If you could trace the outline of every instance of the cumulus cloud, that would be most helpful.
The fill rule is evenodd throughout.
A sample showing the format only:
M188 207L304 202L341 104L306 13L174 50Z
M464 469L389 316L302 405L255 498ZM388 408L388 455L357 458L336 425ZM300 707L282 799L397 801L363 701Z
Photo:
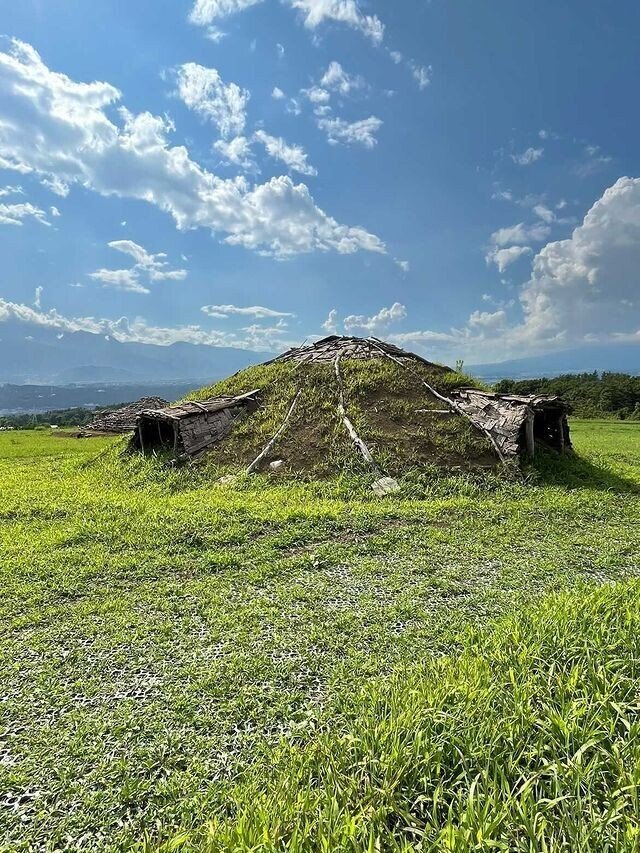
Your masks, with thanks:
M331 95L327 90L317 86L314 86L309 88L301 90L301 94L305 96L310 101L315 104L327 104L330 100Z
M394 324L401 321L407 317L406 307L400 303L396 302L389 308L383 308L376 314L369 317L361 315L350 315L344 318L343 325L347 332L358 330L362 330L371 333L384 331Z
M548 225L544 223L536 223L529 225L521 223L511 226L502 228L493 233L491 237L492 242L497 246L503 247L514 244L522 245L531 242L540 242L546 239L550 233L550 229Z
M605 191L568 239L548 243L533 259L531 277L521 288L519 296L522 318L519 322L509 322L504 309L493 312L474 311L463 328L442 332L428 330L392 335L391 339L403 345L411 344L445 353L467 353L480 361L565 348L587 342L602 343L617 341L640 342L640 310L638 306L638 270L640 266L640 178L623 177Z
M336 309L331 309L326 320L322 325L322 328L330 334L338 334L338 313Z
M555 221L556 217L555 213L549 208L543 204L537 204L533 207L533 211L540 219L549 224Z
M235 165L246 171L258 171L253 154L250 141L244 136L240 136L227 141L222 139L218 140L214 143L214 149L221 154L225 162Z
M498 330L504 328L506 324L507 316L505 310L499 310L495 312L475 311L469 316L468 325L472 328L479 328L487 330Z
M262 306L238 306L231 304L225 305L210 305L202 306L201 311L211 317L225 319L232 315L249 316L259 319L268 318L294 318L296 315L292 313L279 311Z
M492 263L496 265L500 273L504 272L509 266L521 258L532 254L532 249L527 246L510 246L512 247L499 249L495 247L490 250L485 257L488 264Z
M426 67L411 61L409 64L412 74L418 85L420 90L423 90L429 86L431 82L432 70L431 66Z
M34 299L34 307L41 310L41 299L44 288L41 286L37 286L35 290Z
M286 97L284 92L278 87L274 87L272 91L272 98L276 100L281 100L285 98Z
M597 338L634 334L640 329L639 311L630 311L627 303L637 301L640 263L640 178L623 177L607 190L593 206L569 239L548 243L534 259L531 278L523 288L521 299L525 315L522 334L532 339L579 340L591 335Z
M217 126L222 136L226 138L240 135L244 129L246 121L246 107L250 97L249 91L241 88L235 83L224 84L216 68L209 68L190 62L180 66L177 70L178 95L188 107Z
M121 290L146 294L151 291L141 283L141 277L145 277L148 281L179 280L186 278L187 272L183 269L170 269L164 253L152 254L135 242L130 240L117 240L107 243L110 248L130 256L135 262L134 267L127 269L109 269L103 268L89 274L90 278L102 282L103 286L115 288Z
M161 327L152 325L140 317L132 320L126 317L115 319L88 317L68 317L53 309L45 312L23 304L10 302L0 298L0 323L13 320L31 325L59 330L61 333L86 332L110 337L119 342L135 342L163 346L181 342L211 346L219 346L271 352L287 346L293 346L297 342L282 340L282 327L268 328L252 326L242 334L204 329L198 325L171 327Z
M124 291L135 292L143 294L149 294L150 290L141 283L138 275L138 271L134 268L128 269L110 269L102 268L88 274L90 278L101 282L104 286Z
M313 30L326 22L341 23L359 31L375 44L380 44L384 36L384 25L376 15L364 15L357 0L282 0L284 4L300 12L305 26ZM209 25L215 20L246 9L257 4L263 0L196 0L190 14L190 19L193 23L203 26Z
M331 21L341 23L358 30L366 36L375 44L380 44L384 37L384 25L376 15L364 15L357 0L285 0L291 7L301 12L304 17L304 23L307 28L314 29L326 21Z
M374 116L370 116L369 118L351 123L339 118L320 118L317 123L319 128L326 133L330 144L335 145L339 144L352 145L358 144L370 149L376 145L378 140L375 135L383 124L382 120Z
M363 88L366 85L364 79L358 75L351 75L344 70L340 63L332 60L320 81L320 86L327 90L335 91L344 96L347 96L353 92Z
M20 186L15 186L9 185L4 187L0 188L0 197L3 197L11 195L24 195L24 189Z
M0 162L3 167L69 186L80 185L104 195L143 200L172 215L179 230L203 227L222 235L227 243L282 256L317 250L351 253L360 250L385 252L384 243L363 228L342 225L316 206L305 184L294 184L289 177L277 177L262 185L252 186L243 178L222 179L197 164L184 146L171 146L167 138L173 126L165 119L146 112L134 115L122 107L119 112L121 124L114 123L105 112L120 100L120 91L106 82L76 83L67 76L50 70L31 46L14 40L8 53L0 52L0 88L2 96L0 131Z
M23 225L24 220L31 218L45 225L49 225L45 211L30 203L18 203L14 204L0 204L0 225L15 225L19 226Z
M543 156L544 148L536 148L530 147L521 153L510 155L512 160L517 164L523 166L531 165L533 163L539 160Z
M282 162L291 170L307 176L317 176L317 170L307 162L308 155L301 146L294 144L289 144L281 137L275 137L268 134L262 130L256 132L255 137L259 142L263 144L269 156Z
M242 11L262 1L263 0L196 0L189 17L191 22L198 25L210 25L215 19L225 17L234 13Z

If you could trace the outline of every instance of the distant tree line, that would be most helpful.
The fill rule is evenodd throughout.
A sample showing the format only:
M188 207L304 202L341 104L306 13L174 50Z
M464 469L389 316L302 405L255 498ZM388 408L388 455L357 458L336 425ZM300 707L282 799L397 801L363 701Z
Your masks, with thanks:
M19 413L0 416L0 428L25 429L34 429L51 425L72 427L85 425L90 422L99 409L92 409L80 407L36 413Z
M501 393L559 395L571 404L576 415L587 418L609 417L623 419L640 420L640 377L621 373L606 372L601 374L595 373L567 374L552 378L547 378L520 380L503 380L494 385L494 390Z

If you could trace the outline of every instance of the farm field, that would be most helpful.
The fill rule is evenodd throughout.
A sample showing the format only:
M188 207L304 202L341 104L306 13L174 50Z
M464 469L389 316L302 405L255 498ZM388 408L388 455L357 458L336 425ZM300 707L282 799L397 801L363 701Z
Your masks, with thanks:
M119 440L98 438L81 441L43 431L0 433L0 850L341 850L637 850L640 846L640 506L640 422L574 421L571 428L578 459L540 459L522 482L498 477L405 477L400 494L377 500L363 480L281 483L261 477L226 486L143 460L118 460Z

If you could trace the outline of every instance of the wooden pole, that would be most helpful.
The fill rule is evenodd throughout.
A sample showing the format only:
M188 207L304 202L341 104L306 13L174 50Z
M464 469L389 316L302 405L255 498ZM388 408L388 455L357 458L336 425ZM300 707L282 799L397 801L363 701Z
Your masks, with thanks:
M535 455L535 443L534 430L535 416L533 411L528 411L527 417L525 425L527 454L533 459Z
M284 431L296 407L302 392L302 388L300 388L297 393L281 425L275 434L256 458L246 469L247 474L254 473L262 461L268 454L280 436Z
M559 441L560 453L565 453L565 440L564 421L565 417L563 413L561 413L558 420L559 437Z
M338 386L339 396L338 411L349 434L351 439L369 465L380 479L386 476L376 463L369 449L364 441L360 438L346 413L344 402L343 386L339 368L340 354L337 354L334 364L334 369Z

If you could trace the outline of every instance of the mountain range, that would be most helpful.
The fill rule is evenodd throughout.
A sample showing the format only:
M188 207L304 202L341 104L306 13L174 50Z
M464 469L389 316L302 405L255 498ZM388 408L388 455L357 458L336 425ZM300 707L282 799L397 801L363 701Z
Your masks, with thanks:
M84 332L65 333L61 338L58 329L42 326L28 326L18 321L11 320L0 324L0 383L61 385L75 383L130 383L187 380L216 380L231 374L249 365L270 359L271 354L234 348L216 347L181 342L166 346L129 342L122 343L102 335Z
M557 352L494 363L465 366L465 371L487 382L494 382L504 378L515 379L525 379L543 377L552 378L561 374L592 372L616 372L634 375L640 374L640 340L638 344L617 344L584 346Z
M273 354L232 348L216 347L181 342L166 346L129 342L123 343L109 337L85 332L66 333L61 337L58 329L44 326L29 326L14 319L0 323L0 383L50 385L90 384L101 383L125 385L143 383L213 381L229 375L251 364L268 360ZM608 371L640 374L640 343L599 346L586 346L544 355L486 364L466 365L465 371L488 382L504 378L529 378L579 372Z

